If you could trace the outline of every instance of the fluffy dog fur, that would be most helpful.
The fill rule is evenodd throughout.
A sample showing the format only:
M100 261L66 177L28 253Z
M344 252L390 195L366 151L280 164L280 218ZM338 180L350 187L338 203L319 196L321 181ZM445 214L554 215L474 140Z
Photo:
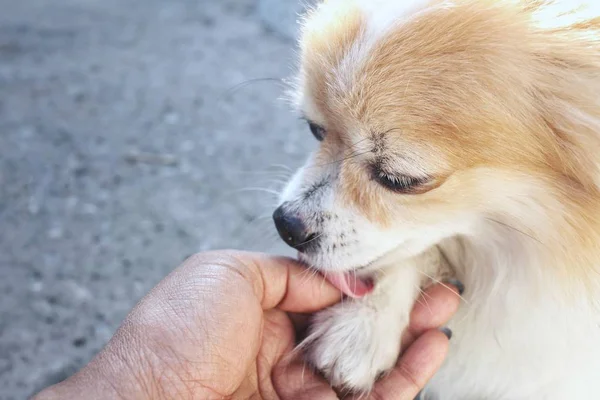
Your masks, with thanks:
M600 19L596 9L577 7L572 0L326 0L307 14L300 43L301 59L294 101L305 117L327 131L321 145L283 191L281 203L299 216L319 241L302 255L303 260L324 273L355 271L378 276L373 294L334 307L317 315L306 353L311 363L324 372L334 385L368 391L378 375L391 367L399 354L398 342L424 277L439 278L446 258L466 288L462 307L449 325L454 334L448 359L423 393L426 399L600 399ZM373 168L389 176L414 178L420 183L400 193L392 192L373 178Z

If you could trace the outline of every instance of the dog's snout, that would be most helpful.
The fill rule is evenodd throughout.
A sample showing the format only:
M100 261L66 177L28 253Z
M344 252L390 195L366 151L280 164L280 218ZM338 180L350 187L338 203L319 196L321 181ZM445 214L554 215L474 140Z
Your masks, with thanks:
M305 252L312 246L316 245L316 240L318 236L308 230L305 224L299 216L285 210L283 206L279 206L273 213L273 219L278 233L285 243L301 252Z

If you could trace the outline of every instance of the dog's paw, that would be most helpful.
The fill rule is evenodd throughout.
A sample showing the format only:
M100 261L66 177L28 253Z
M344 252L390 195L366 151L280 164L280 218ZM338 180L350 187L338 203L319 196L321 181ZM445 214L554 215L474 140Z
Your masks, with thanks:
M355 392L366 392L370 391L377 378L389 370L394 366L400 351L401 332L407 324L398 324L398 315L390 315L389 311L379 310L359 302L340 304L317 314L311 328L311 333L307 339L305 352L307 360L311 365L320 370L334 387Z

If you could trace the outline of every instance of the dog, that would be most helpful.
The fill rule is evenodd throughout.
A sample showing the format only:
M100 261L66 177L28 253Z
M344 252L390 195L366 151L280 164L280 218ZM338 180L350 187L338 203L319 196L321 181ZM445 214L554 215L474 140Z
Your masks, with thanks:
M447 360L421 394L425 400L482 399L600 399L600 16L599 7L561 0L324 0L308 11L302 22L298 71L291 97L320 146L284 187L273 219L283 240L299 251L299 259L321 273L347 296L344 302L316 314L305 347L306 359L336 387L367 393L379 376L393 367L400 353L399 341L420 290L432 282L456 278L465 285L461 307L449 324L453 334Z

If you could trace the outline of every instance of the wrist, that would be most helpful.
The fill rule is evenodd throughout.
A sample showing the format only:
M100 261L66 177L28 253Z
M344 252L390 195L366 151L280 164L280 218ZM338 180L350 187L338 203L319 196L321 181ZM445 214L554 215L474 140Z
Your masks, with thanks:
M127 350L129 346L125 346L127 340L121 340L127 334L121 329L98 355L88 364L75 374L64 381L45 389L35 396L32 400L48 400L74 398L83 398L91 400L125 398L135 398L142 399L156 398L147 369L149 365L143 361L142 357L131 354Z
M181 359L169 353L155 349L145 340L141 340L140 335L132 335L127 328L121 328L105 348L87 365L74 375L62 382L46 389L35 396L32 400L56 400L82 398L89 400L114 399L164 399L177 398L187 393L201 395L207 399L225 398L224 396L201 384L186 368L182 368Z

